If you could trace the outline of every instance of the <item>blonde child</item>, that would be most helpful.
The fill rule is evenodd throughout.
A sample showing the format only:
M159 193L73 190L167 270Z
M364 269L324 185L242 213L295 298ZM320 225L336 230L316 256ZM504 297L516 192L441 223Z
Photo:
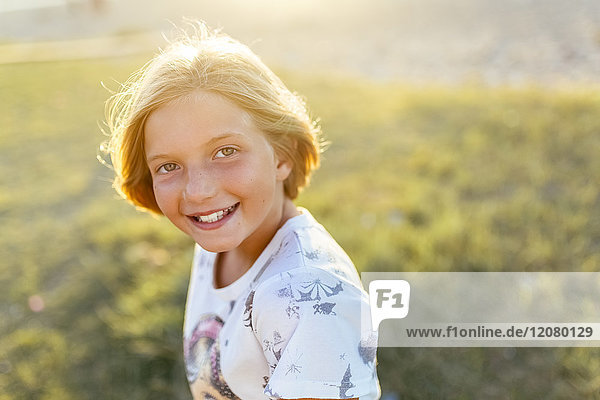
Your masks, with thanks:
M184 322L184 352L187 374L194 399L221 399L378 398L379 390L375 367L376 341L361 335L361 310L368 304L356 270L347 255L307 210L295 206L293 202L319 163L320 143L318 126L308 117L305 106L247 47L198 23L192 35L183 35L139 71L107 104L107 118L111 132L109 150L116 173L115 188L136 206L164 216L196 241Z

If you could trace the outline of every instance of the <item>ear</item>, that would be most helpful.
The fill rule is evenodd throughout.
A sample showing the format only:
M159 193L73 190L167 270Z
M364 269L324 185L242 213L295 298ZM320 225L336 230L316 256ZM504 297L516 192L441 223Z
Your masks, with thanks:
M275 160L276 164L276 177L278 181L285 181L291 173L293 167L293 163L286 157L282 155L277 155Z

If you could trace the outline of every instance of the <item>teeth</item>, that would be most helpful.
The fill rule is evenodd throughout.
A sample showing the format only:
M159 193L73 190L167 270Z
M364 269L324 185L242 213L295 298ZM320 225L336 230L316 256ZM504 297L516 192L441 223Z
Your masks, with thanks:
M212 223L216 222L221 219L225 216L232 212L235 207L235 205L232 206L226 209L215 212L205 216L195 216L194 218L198 221L208 223Z

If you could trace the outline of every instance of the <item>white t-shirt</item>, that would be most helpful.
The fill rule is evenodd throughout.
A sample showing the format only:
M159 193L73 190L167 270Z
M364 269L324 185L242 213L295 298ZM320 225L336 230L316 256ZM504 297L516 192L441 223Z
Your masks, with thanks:
M370 329L368 298L362 287L357 271L347 255L322 226L303 208L301 215L291 218L282 226L250 269L241 277L227 287L215 289L213 283L213 269L217 255L196 246L186 307L184 330L184 354L188 378L194 399L252 399L307 398L341 399L345 398L378 399L380 391L375 368L376 336Z

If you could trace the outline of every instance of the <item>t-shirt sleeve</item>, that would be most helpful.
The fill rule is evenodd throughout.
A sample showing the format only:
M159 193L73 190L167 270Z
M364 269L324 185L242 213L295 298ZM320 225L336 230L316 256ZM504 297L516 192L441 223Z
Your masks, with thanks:
M270 377L264 393L271 398L307 398L340 399L358 397L373 398L372 394L377 384L375 368L376 335L371 332L368 310L368 299L366 293L355 285L340 279L335 275L316 268L302 268L273 276L257 287L253 301L253 329L262 346L264 354L270 368Z

